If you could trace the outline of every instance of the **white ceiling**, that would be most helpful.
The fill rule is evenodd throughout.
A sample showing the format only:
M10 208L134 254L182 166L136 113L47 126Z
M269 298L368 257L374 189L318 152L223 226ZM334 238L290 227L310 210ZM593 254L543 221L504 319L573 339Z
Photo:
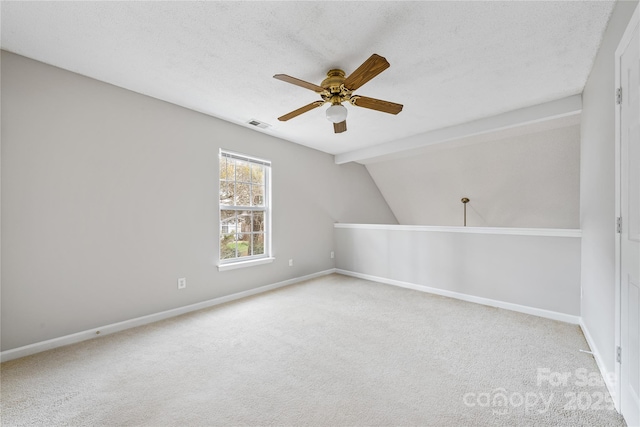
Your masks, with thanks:
M489 116L582 93L615 2L609 1L344 2L132 2L1 2L1 45L3 49L239 124L256 119L273 125L263 132L332 154L346 153ZM319 85L330 68L342 68L348 75L373 53L386 57L392 66L355 93L404 104L404 110L397 116L349 106L348 132L334 135L332 125L324 116L326 105L284 123L276 118L320 98L314 92L271 78L281 72Z

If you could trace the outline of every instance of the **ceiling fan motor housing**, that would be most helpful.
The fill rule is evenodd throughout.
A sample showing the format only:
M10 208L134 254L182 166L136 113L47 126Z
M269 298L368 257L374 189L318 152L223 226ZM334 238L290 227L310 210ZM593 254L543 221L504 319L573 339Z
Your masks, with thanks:
M343 70L337 69L333 69L327 72L327 77L322 81L321 85L326 91L320 94L323 99L327 102L331 102L333 106L348 100L351 96L351 91L344 87L345 73Z

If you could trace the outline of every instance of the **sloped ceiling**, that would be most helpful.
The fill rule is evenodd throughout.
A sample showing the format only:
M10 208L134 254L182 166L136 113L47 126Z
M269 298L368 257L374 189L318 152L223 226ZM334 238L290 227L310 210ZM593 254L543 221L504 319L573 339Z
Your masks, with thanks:
M465 122L581 93L614 5L613 1L401 2L8 2L1 2L1 45L3 49L244 126L252 118L272 125L262 132L332 154L346 153ZM405 104L402 112L396 116L349 106L348 132L334 135L331 123L324 118L326 105L287 122L278 122L277 117L318 99L316 93L271 78L281 72L319 85L330 68L342 68L348 75L373 53L386 57L392 66L358 90L358 94Z

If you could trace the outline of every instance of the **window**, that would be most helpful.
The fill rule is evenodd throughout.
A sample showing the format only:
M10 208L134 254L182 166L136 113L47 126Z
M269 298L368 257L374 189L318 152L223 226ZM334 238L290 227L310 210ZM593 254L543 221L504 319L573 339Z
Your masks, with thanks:
M240 154L220 150L219 193L220 225L219 229L220 249L220 267L228 266L241 263L270 259L270 177L271 167L269 161L254 158Z

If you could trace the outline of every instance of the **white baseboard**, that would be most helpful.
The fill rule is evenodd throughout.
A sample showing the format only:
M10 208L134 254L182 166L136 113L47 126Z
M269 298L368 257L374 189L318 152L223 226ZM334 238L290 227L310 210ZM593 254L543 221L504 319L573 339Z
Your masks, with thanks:
M599 370L604 380L608 390L613 400L616 410L620 413L620 402L617 390L615 372L612 376L610 372L607 372L606 368L599 350L594 341L586 325L581 318L580 325L581 329L589 346Z
M401 287L444 296L466 301L528 314L578 325L581 319L580 316L571 315L563 313L511 303L470 295L431 287L422 285L369 275L340 269L336 269L336 273Z
M124 330L188 313L261 293L329 274L336 273L335 269L327 270L244 291L181 307L104 326L64 336L0 352L0 361L4 362L44 351L110 334Z

